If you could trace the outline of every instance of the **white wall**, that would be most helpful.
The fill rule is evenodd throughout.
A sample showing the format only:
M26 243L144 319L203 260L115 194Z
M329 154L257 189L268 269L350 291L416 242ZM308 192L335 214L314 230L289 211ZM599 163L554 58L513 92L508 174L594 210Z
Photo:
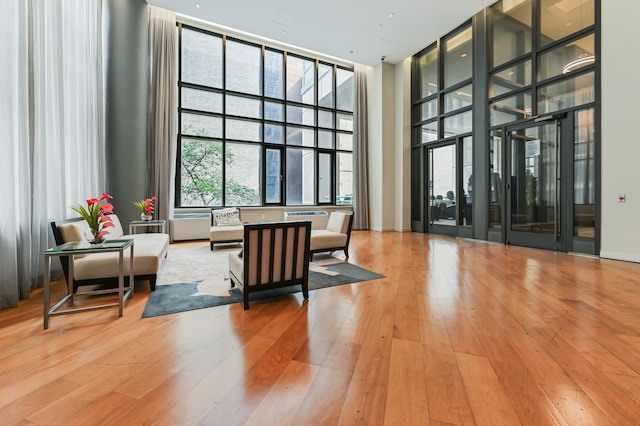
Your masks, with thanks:
M634 28L640 15L640 2L636 0L619 0L615 2L602 0L601 5L602 16L601 45L601 71L602 104L601 119L602 172L601 227L601 257L640 262L640 140L637 127L639 114L640 86L638 79L640 67L640 58L630 29ZM617 203L618 194L626 194L626 203Z
M395 204L394 230L407 232L411 231L411 113L411 56L395 66L395 96L394 105L395 109L394 130L394 160Z
M369 213L370 229L377 231L389 231L394 230L395 198L396 184L395 180L394 147L394 120L395 116L394 107L395 94L394 85L394 65L382 62L368 72L368 84L369 148L368 154L369 166Z

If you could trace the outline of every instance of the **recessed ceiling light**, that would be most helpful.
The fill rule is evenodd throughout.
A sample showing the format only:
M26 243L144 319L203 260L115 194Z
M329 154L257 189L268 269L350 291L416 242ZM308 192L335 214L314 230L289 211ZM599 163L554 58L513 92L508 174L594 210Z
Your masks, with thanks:
M468 55L467 53L463 53L459 56L462 58L466 58Z
M352 54L355 52L352 50L350 50L349 53Z
M195 6L196 8L200 8L201 7L200 3L196 3Z
M395 13L394 12L390 12L388 15L389 18L393 18L395 15Z
M282 31L283 36L287 36L288 34L289 33L285 30L286 31Z

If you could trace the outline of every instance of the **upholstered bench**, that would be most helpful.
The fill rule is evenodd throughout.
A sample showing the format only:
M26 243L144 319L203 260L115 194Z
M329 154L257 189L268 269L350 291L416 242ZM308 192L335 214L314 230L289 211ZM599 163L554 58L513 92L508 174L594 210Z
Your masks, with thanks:
M218 208L213 208L211 212L210 243L210 249L214 250L214 244L227 243L242 242L244 235L244 227L240 219L240 209L236 208L226 208L222 209Z
M117 215L110 215L115 226L109 229L108 239L134 239L134 280L149 280L151 292L155 290L157 275L161 262L167 255L169 243L169 235L160 233L149 233L129 235L124 235L123 229ZM111 251L110 253L99 253L83 256L75 256L74 261L74 268L73 287L75 291L78 286L96 284L117 283L118 264L119 254ZM83 218L75 218L51 223L56 244L60 244L72 241L85 241L85 231L89 226ZM68 283L68 260L65 256L61 258L64 273ZM129 276L129 263L125 261L125 277Z

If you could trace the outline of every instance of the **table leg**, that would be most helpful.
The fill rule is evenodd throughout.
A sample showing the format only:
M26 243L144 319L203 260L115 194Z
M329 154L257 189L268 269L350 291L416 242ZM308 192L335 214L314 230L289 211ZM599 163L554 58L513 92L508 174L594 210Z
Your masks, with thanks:
M44 328L45 330L49 328L50 319L49 315L50 305L50 262L51 264L50 256L45 255L44 274Z
M129 247L130 253L130 267L129 269L130 273L129 278L129 282L131 290L131 297L133 297L134 291L135 282L134 281L134 244L133 244Z
M124 261L123 257L124 255L123 250L119 250L119 275L118 288L119 310L119 316L122 317L124 309Z
M74 256L70 254L68 264L68 271L67 290L67 294L70 295L69 302L69 306L74 307L74 294L73 290L74 276Z

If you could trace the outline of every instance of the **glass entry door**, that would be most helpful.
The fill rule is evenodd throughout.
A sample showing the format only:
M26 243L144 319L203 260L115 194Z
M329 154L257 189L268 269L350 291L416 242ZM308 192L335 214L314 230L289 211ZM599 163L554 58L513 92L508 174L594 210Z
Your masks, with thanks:
M564 251L566 246L566 234L564 230L561 210L563 193L560 170L561 156L561 120L551 120L523 127L509 129L507 133L507 167L506 174L508 181L506 187L507 191L506 208L506 241L510 244Z

